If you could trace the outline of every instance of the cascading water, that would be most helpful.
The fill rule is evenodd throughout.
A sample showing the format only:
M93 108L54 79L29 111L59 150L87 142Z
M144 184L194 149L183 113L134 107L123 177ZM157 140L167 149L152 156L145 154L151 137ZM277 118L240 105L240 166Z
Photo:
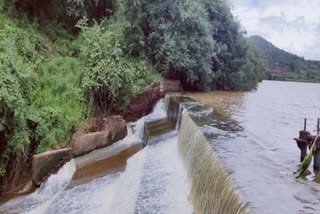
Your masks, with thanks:
M224 168L216 153L211 149L206 138L199 128L186 112L183 114L179 136L179 150L186 166L189 177L191 180L191 195L195 213L219 213L223 214L228 213L249 213L248 206L240 201L239 195L231 182L228 174Z
M61 168L57 174L50 176L48 180L39 187L35 192L28 196L24 197L18 198L5 204L0 207L0 213L8 213L12 214L21 213L45 213L50 205L56 198L67 186L71 180L76 169L75 162L73 158Z
M142 213L140 214L179 213L187 214L226 213L230 214L237 213L245 213L250 212L246 205L241 203L239 196L217 156L210 147L201 131L189 116L189 114L198 115L210 113L213 109L206 109L199 111L194 110L201 105L186 97L174 98L167 95L164 100L159 101L151 114L139 120L135 125L135 133L116 143L110 147L95 151L86 156L80 157L65 165L57 174L52 176L33 194L10 201L0 207L0 213L4 211L9 214L22 212L38 214L42 213L55 214L65 213L78 214L84 213L119 214ZM176 130L150 138L146 147L128 159L124 170L110 173L80 184L70 181L77 167L81 167L89 161L97 160L118 154L131 145L143 142L145 123L160 120L167 117L171 121L176 122Z

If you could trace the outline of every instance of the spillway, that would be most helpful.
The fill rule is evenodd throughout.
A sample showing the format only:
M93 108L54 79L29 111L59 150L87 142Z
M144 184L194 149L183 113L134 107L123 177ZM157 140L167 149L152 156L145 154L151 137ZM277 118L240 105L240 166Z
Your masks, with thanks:
M183 96L167 96L159 102L151 114L141 119L134 124L135 132L111 146L72 160L64 165L57 174L53 175L32 194L14 199L0 206L0 213L58 214L67 213L75 214L92 213L128 214L132 213L147 214L157 214L161 213L170 214L180 213L187 214L206 214L219 213L223 214L250 213L249 205L242 201L241 194L233 184L219 157L209 144L198 123L211 114L214 110Z

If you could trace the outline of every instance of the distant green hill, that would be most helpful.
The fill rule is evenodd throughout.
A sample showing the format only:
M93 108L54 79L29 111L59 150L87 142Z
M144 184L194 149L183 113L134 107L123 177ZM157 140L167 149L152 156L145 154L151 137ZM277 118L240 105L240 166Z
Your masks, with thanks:
M302 57L296 55L285 51L275 46L270 42L263 38L259 36L252 36L248 38L252 44L261 58L266 69L266 79L287 80L292 80L314 82L320 82L320 61L306 60Z

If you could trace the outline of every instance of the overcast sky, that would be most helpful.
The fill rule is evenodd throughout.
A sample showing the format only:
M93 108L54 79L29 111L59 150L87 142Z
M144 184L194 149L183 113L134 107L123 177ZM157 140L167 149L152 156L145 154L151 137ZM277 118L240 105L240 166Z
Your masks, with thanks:
M239 19L242 25L247 31L249 35L259 35L264 37L278 47L294 53L303 56L307 59L313 59L320 60L320 0L228 0L232 2L234 15Z

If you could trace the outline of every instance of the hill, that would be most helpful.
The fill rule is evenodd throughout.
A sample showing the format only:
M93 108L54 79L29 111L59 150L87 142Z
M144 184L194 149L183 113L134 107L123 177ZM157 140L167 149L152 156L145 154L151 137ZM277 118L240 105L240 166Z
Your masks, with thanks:
M259 36L250 36L249 40L256 50L257 53L260 57L266 69L266 79L285 80L307 81L310 82L320 82L320 61L306 60L302 57L296 55L283 50L275 46L270 42L263 38Z

